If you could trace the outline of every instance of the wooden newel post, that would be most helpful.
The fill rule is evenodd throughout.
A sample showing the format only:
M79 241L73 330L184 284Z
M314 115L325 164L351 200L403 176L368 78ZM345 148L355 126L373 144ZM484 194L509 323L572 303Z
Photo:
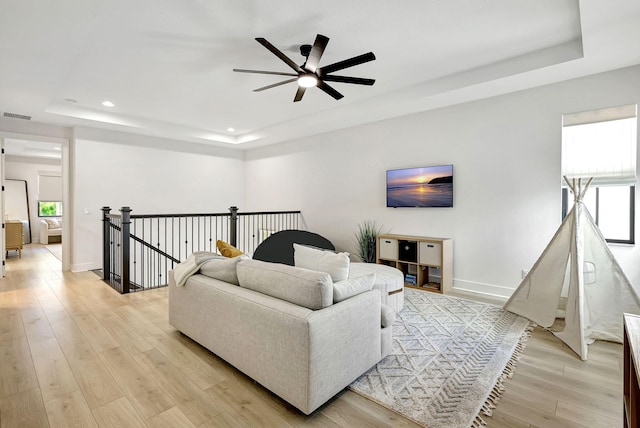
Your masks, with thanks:
M111 231L109 215L111 210L110 207L102 207L103 215L103 280L110 281L111 277L111 261L110 259L111 249L110 247L112 242L111 237Z
M237 229L238 207L234 206L230 206L229 210L231 214L230 221L229 234L230 244L235 247L237 247Z
M121 234L121 276L122 294L129 293L130 289L130 214L131 210L130 207L122 207L120 211L122 212Z

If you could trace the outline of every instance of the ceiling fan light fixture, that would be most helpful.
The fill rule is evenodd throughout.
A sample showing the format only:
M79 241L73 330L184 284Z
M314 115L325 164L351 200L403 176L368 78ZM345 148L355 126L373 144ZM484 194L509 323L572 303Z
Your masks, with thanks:
M301 87L308 88L312 87L317 86L318 80L318 79L314 74L308 73L309 74L304 74L299 77L297 81L298 85Z
M298 86L293 102L300 102L307 88L316 87L337 100L343 99L343 95L326 82L337 82L372 86L376 81L373 79L369 79L330 74L334 72L375 60L375 55L371 52L333 63L319 68L322 55L329 41L329 37L317 34L314 44L301 46L301 53L305 58L304 64L299 65L265 39L261 37L254 39L276 56L293 70L288 72L241 69L233 69L234 72L289 76L288 79L252 90L258 92L290 83L296 82Z

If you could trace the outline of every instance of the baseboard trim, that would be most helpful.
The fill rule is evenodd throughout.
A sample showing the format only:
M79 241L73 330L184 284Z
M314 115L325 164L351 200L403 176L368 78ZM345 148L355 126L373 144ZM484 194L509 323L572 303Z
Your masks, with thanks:
M93 263L81 263L79 264L71 264L71 271L74 272L80 272L93 270L97 269L101 269L103 267L97 265Z
M515 290L516 289L506 287L483 283L454 279L453 292L457 292L472 295L476 295L481 298L486 298L506 302Z

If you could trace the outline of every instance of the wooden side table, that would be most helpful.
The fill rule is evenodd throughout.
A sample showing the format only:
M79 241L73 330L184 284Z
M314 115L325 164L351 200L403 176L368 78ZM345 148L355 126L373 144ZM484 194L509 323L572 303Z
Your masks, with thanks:
M7 221L5 224L5 240L6 238L5 246L7 254L9 250L14 250L18 251L19 258L21 258L21 253L23 246L23 230L22 232L23 225L21 221Z

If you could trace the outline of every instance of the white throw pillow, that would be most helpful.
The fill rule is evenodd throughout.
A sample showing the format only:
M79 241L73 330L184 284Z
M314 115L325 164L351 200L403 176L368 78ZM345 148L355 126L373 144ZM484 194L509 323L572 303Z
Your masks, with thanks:
M56 229L61 227L60 224L57 219L44 219L47 224L48 229Z
M294 251L294 266L317 271L329 273L334 282L341 281L347 279L349 275L349 254L345 252L338 253L331 251L294 243L293 245Z
M351 279L347 279L333 283L333 296L334 304L364 292L371 290L375 281L376 274L371 272L371 274Z

